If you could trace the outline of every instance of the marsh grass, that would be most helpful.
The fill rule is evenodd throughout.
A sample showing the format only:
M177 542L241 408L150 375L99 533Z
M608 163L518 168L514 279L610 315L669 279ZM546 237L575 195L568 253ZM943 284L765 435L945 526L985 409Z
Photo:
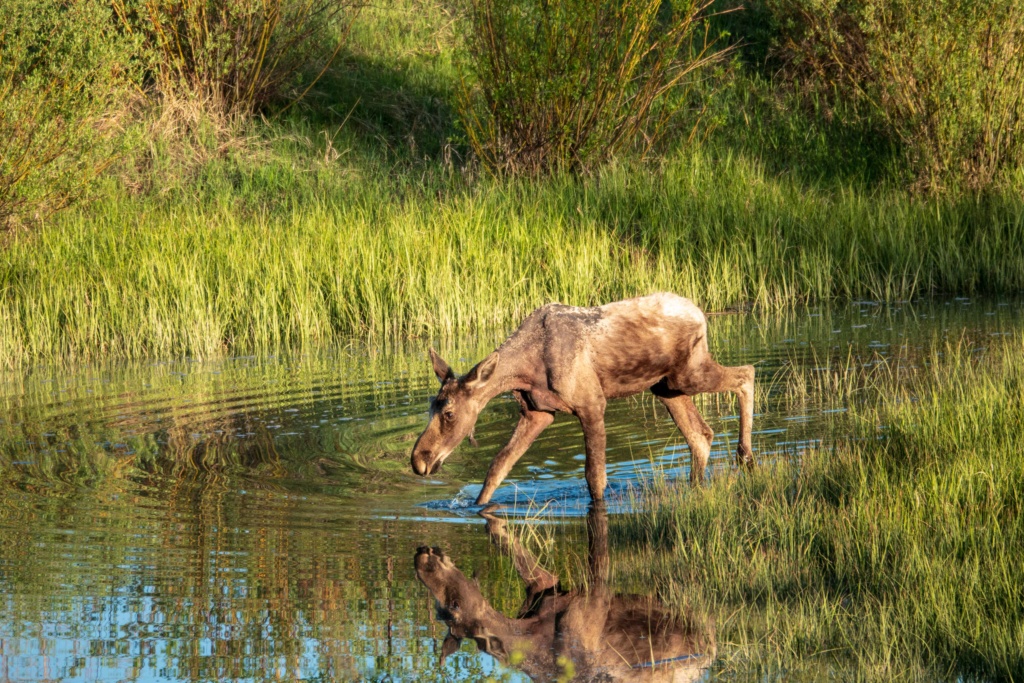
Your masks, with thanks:
M227 354L302 351L359 339L379 343L400 338L453 337L508 331L536 306L553 300L586 306L663 289L686 294L707 310L754 306L769 310L834 299L906 300L937 293L1004 294L1023 291L1024 199L1012 192L981 197L910 198L900 186L836 169L865 154L861 139L825 135L812 120L747 106L742 87L722 89L723 132L696 146L668 152L656 165L619 159L583 179L564 174L538 181L478 178L460 146L453 121L455 16L435 0L404 0L391 7L364 7L353 25L346 49L300 105L276 120L243 122L211 116L202 103L166 101L167 114L154 113L124 135L136 141L94 191L96 202L49 219L37 232L11 235L0 259L0 367L79 362L103 358L211 358ZM765 85L740 78L748 89L765 95Z
M805 454L796 462L773 463L752 474L720 476L705 490L661 488L642 511L620 519L611 532L620 550L619 570L657 589L678 608L703 606L717 616L722 655L719 674L809 678L837 671L861 680L1018 679L1024 674L1024 570L1018 556L1024 540L1021 512L1024 463L1020 460L1024 345L1019 337L980 356L963 345L953 345L933 354L902 387L880 382L871 400L854 406L843 421L853 435L836 437L829 446Z
M936 292L975 294L1017 291L1024 287L1024 266L1015 248L1024 241L1024 220L1019 199L980 204L970 200L909 203L901 196L817 193L765 174L751 161L701 152L676 156L659 174L635 173L627 166L614 167L585 182L567 178L542 184L482 181L470 188L410 187L390 179L340 174L329 168L295 169L285 160L242 169L228 162L200 173L201 190L173 190L163 197L125 198L116 194L37 233L12 239L0 269L0 362L10 367L41 360L79 361L97 357L213 357L229 352L265 353L336 343L353 336L374 340L415 336L450 336L514 326L534 307L553 300L585 306L663 289L685 293L708 311L749 303L768 310L835 298L907 299Z

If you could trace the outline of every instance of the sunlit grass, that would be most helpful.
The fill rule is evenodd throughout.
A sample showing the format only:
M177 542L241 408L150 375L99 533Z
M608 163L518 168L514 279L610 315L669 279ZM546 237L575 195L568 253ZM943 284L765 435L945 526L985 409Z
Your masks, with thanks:
M98 357L213 357L229 351L262 353L334 343L354 335L375 341L412 336L454 336L475 330L513 327L533 308L552 299L585 306L666 288L689 296L709 311L749 303L768 309L833 298L906 299L936 291L969 293L1018 291L1024 284L1024 263L1015 248L1024 242L1024 216L1018 199L997 203L909 203L901 196L840 196L801 190L786 180L767 178L752 162L699 152L677 157L658 173L619 166L589 180L555 179L539 185L482 180L470 188L434 192L397 188L385 180L351 182L339 176L283 179L301 188L295 200L273 197L273 189L287 169L269 165L238 181L238 187L217 187L195 201L134 199L116 194L87 210L65 216L36 235L15 237L0 264L0 363L10 366L41 360L79 360Z
M832 666L862 679L954 679L964 676L1015 680L1024 675L1024 568L1018 555L1024 546L1022 437L1024 368L1020 337L980 357L955 344L932 356L903 386L878 381L872 400L854 406L842 423L854 436L836 436L832 445L803 455L798 462L772 464L753 473L719 476L708 489L661 488L643 511L621 519L612 530L620 548L619 572L657 589L678 608L705 608L718 616L722 674L815 677Z
M749 304L769 309L831 299L902 300L933 293L1006 294L1024 290L1024 199L1012 191L980 198L914 199L898 184L840 175L830 160L853 154L883 167L869 147L836 148L830 131L794 112L789 118L747 99L769 86L742 76L723 93L721 131L695 147L670 148L657 165L620 161L587 178L557 177L531 182L484 178L467 158L449 102L456 83L454 14L434 0L403 0L361 10L345 52L304 101L282 118L242 124L222 141L220 133L203 134L202 107L189 114L194 141L155 135L153 122L124 131L126 152L89 204L53 218L38 231L9 234L0 261L0 367L111 358L210 357L318 348L357 338L378 344L413 337L456 337L510 329L536 306L551 301L590 305L667 288L692 298L709 311Z

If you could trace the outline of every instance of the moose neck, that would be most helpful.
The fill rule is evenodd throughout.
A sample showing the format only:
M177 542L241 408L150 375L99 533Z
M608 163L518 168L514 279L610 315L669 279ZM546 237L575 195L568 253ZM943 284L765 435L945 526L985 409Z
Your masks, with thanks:
M528 391L532 386L526 371L528 364L520 353L502 351L492 376L488 382L481 389L481 394L485 402L489 401L500 394L516 390Z

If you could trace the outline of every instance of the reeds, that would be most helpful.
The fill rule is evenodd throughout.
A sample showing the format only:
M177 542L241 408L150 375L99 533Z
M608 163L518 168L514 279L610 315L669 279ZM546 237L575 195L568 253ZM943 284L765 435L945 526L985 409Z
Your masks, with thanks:
M1024 461L1020 460L1024 342L1018 337L980 357L954 344L933 355L906 385L876 383L876 396L843 419L844 429L855 428L852 436L836 436L831 446L805 454L796 462L769 466L754 474L720 476L707 490L665 489L641 513L625 518L612 535L633 551L624 564L629 575L657 586L678 605L707 604L719 615L720 639L731 643L719 668L732 674L757 672L770 678L803 673L877 680L974 678L1016 680L1024 674L1024 570L1018 556L1024 540L1021 512Z
M39 361L76 361L99 357L213 357L227 353L264 353L335 343L354 336L375 340L417 336L451 337L514 326L536 306L554 300L585 306L659 290L679 291L710 311L748 303L768 309L834 298L908 299L937 292L969 294L1014 292L1024 288L1024 262L1017 256L1024 234L1020 199L908 202L902 193L826 193L803 189L793 181L766 176L757 164L704 150L675 157L659 174L620 166L583 181L559 177L543 183L483 181L466 190L445 181L415 189L370 171L356 182L343 173L296 174L288 157L243 172L227 164L204 171L204 195L131 198L117 192L85 211L70 214L37 233L11 240L0 268L0 363L9 367Z

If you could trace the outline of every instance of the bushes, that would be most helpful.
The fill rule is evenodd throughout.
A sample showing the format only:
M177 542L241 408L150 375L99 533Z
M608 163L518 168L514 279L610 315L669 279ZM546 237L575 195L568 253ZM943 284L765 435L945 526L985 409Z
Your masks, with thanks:
M905 149L908 165L919 187L934 192L956 184L978 190L994 184L1002 173L1024 164L1024 7L1016 0L994 0L982 4L963 0L920 2L909 0L767 0L767 5L781 29L776 52L792 67L813 74L819 88L857 104L863 114L878 117Z
M351 8L351 2L322 0L266 0L259 2L235 0L112 0L113 8L126 31L140 38L154 79L162 92L184 91L213 104L226 113L250 114L287 92L310 64L325 69L337 54L341 43L331 39L331 22Z
M43 217L68 205L114 158L113 151L98 152L98 144L128 113L136 117L144 94L156 92L159 113L142 117L154 123L143 135L142 148L155 149L154 139L167 137L167 130L184 137L195 137L196 121L206 116L222 123L252 114L278 97L293 100L305 93L339 51L352 3L323 0L266 0L258 3L230 0L7 0L0 5L0 177L0 230L27 217ZM187 121L169 121L186 112ZM134 144L124 139L125 150Z
M107 30L109 15L102 5L92 2L64 2L40 0L7 0L0 4L0 156L0 230L29 219L38 219L68 205L110 160L112 155L98 151L98 145L112 125L107 111L130 78L129 64L123 57L123 42Z
M579 171L606 159L636 142L645 152L666 132L666 123L686 105L685 98L668 96L686 77L722 56L697 29L702 28L707 4L699 0L663 4L662 0L468 0L465 73L457 108L470 145L481 161L494 170L530 174L561 169Z

